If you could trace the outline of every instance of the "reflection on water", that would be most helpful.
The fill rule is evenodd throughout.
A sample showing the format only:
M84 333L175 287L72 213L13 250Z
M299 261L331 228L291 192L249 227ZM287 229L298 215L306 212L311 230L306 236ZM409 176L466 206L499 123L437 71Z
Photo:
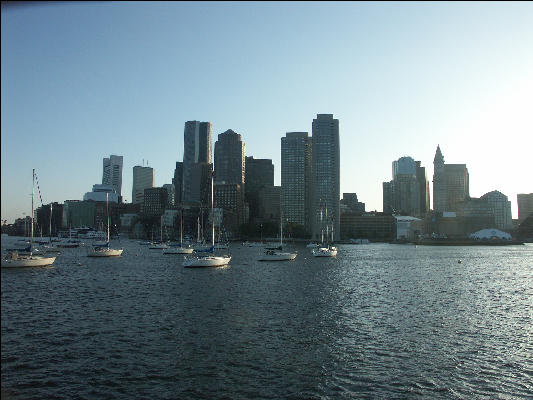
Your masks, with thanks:
M261 249L233 245L231 265L223 268L183 269L181 255L166 255L131 241L121 241L125 251L121 258L87 258L84 249L65 249L52 268L40 269L2 270L2 389L15 398L149 398L154 399L193 398L405 398L416 397L439 398L526 398L532 394L533 245L504 247L421 247L385 244L340 246L337 258L314 258L306 247L297 245L298 257L291 262L257 262Z

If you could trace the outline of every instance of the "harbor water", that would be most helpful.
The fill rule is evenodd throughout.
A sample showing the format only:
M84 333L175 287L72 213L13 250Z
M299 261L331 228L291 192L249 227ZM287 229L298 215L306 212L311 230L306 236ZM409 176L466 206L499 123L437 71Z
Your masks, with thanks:
M183 269L183 255L167 255L131 240L120 241L125 253L119 258L87 258L85 248L64 249L51 268L1 269L1 381L3 398L16 399L390 399L422 398L435 399L533 399L533 245L511 246L440 247L384 244L340 245L337 258L314 258L304 245L293 245L299 254L293 262L257 262L262 249L231 244L232 260L227 268ZM2 238L2 247L12 247L15 238Z

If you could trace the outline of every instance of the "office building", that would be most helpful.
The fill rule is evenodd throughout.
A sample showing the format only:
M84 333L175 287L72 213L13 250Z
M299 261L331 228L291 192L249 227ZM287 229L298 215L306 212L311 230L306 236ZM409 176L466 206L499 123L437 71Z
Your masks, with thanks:
M164 212L167 207L168 203L168 193L166 188L160 187L153 187L144 189L143 214L147 216L161 216Z
M259 191L264 187L274 187L274 166L271 159L256 159L252 156L250 157L245 157L245 201L249 207L249 217L250 221L254 221L259 215L259 201L260 203Z
M175 198L175 188L174 184L164 184L162 187L166 189L168 194L168 201L167 203L168 207L172 208L173 207L176 205Z
M84 201L89 200L100 202L106 202L107 200L111 203L119 203L119 195L115 191L114 187L110 185L106 184L94 184L91 192L86 192L83 198Z
M218 183L243 185L245 182L245 145L240 134L237 133L232 130L228 130L218 135L218 139L215 143L214 156L214 180Z
M312 138L308 136L308 132L287 132L285 137L281 137L281 211L284 221L303 226L306 232L312 232L312 206L313 202L312 197Z
M119 196L121 196L122 178L123 160L123 156L112 155L108 158L103 158L103 171L102 184L112 186L115 192Z
M359 203L358 198L356 193L343 193L343 197L340 202L342 206L343 205L346 206L346 211L348 212L357 213L361 214L365 212L365 203L360 202Z
M155 176L153 168L149 167L139 166L134 166L133 169L132 199L132 204L143 204L144 196L144 190L148 188L154 187Z
M189 121L185 122L184 137L183 172L182 189L182 202L200 202L201 199L193 194L194 191L197 195L200 192L194 187L195 183L193 175L197 164L201 163L208 164L212 164L212 148L211 144L212 138L212 125L210 122Z
M176 205L180 206L182 202L183 182L183 162L176 162L176 168L175 166L174 176L172 180L172 184L174 185L175 191L174 200Z

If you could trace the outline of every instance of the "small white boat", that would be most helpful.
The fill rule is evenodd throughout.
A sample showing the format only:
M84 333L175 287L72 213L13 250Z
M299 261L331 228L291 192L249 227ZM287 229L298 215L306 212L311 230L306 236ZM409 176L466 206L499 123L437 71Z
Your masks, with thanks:
M320 247L312 250L312 252L313 256L318 257L335 257L337 254L337 248L332 246L331 247L327 246L329 247Z
M295 259L297 255L297 253L287 252L283 252L272 250L267 250L259 259L258 261L290 261Z
M170 247L166 249L163 250L163 254L192 254L194 250L193 248L187 247L177 246L179 247Z
M76 248L80 246L80 245L79 241L71 240L66 240L68 241L64 241L57 244L57 247L64 248Z

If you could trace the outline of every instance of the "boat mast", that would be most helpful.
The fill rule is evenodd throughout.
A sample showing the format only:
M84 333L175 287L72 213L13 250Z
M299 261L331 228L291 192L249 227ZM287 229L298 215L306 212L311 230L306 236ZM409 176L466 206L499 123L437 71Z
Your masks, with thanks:
M213 177L214 173L212 171L211 176L211 208L212 236L212 250L214 253L214 217L213 213L214 203L214 186Z
M34 195L35 175L35 169L33 169L32 172L33 175L32 180L32 203L31 224L31 228L30 247L30 257L32 256L33 246L33 231L34 211Z
M326 202L325 209L325 213L326 229L326 241L330 242L329 241L329 230L328 219L327 208L327 204Z
M50 235L50 243L52 243L52 213L53 205L51 202L50 207L50 233L49 231Z
M320 216L321 232L321 244L325 243L324 242L324 240L323 217L322 206L320 209Z
M109 219L108 202L108 197L109 193L106 192L106 204L107 222L107 242L109 245L110 237L110 223Z

